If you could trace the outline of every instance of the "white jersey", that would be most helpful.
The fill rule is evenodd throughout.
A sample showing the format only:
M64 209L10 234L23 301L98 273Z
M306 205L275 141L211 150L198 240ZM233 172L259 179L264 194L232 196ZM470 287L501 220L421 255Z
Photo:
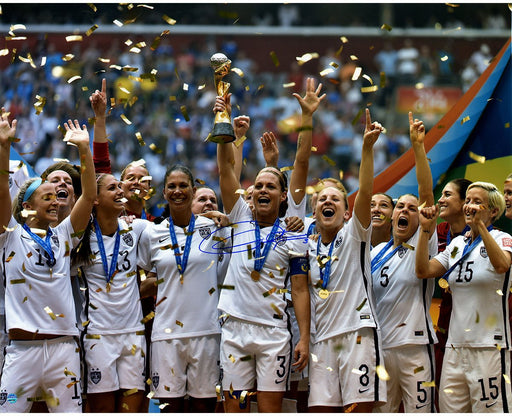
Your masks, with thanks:
M295 257L305 257L307 250L306 236L297 233L287 232L284 221L280 221L279 227L265 262L259 274L259 280L255 281L251 278L251 274L254 270L255 258L255 224L252 213L246 202L241 197L235 204L229 216L231 222L235 224L233 239L233 248L229 266L219 301L219 309L224 312L237 318L254 323L279 327L286 327L288 318L286 312L285 289L287 285L290 258ZM261 228L260 242L265 242L273 227L269 226ZM260 253L263 254L263 246Z
M96 234L93 228L90 235L90 244L93 256L92 263L81 267L83 280L88 288L85 292L85 304L81 315L82 322L89 322L86 328L87 334L122 334L144 330L144 325L140 322L143 319L137 275L137 246L141 233L149 224L147 220L136 219L129 225L119 218L119 248L116 271L108 286ZM112 236L102 235L109 271L111 264L117 233Z
M182 281L178 270L169 229L169 220L167 219L160 224L149 224L142 234L138 245L138 264L142 269L155 271L157 275L157 293L155 313L152 332L152 341L201 336L220 333L217 308L218 298L218 273L224 259L221 239L226 236L228 228L217 229L213 220L197 215L187 264ZM182 257L187 236L184 229L178 226L173 226Z
M418 279L415 272L415 249L419 237L420 227L408 241L406 246L402 246L384 263L372 273L373 285L377 307L377 317L381 328L383 349L412 344L433 344L437 342L430 314L430 307L435 283L435 279ZM434 256L437 252L437 233L434 233L429 240L429 256ZM373 260L388 243L382 242L370 251ZM386 251L380 259L386 258L386 254L393 252L393 246Z
M340 229L331 244L324 245L319 237L320 243L309 239L309 260L311 272L311 279L310 294L314 308L312 314L315 318L316 332L314 342L320 342L341 334L357 330L364 327L376 327L373 294L371 289L370 256L369 252L371 231L371 226L365 229L354 214L352 219ZM334 244L331 256L331 271L326 289L329 293L326 298L321 297L320 268L317 258L327 259L331 245Z
M303 197L300 203L296 205L293 199L292 194L290 189L288 189L287 196L287 201L288 207L286 212L285 217L290 217L295 216L300 218L304 220L306 211L306 197Z
M70 273L70 250L80 241L75 237L71 237L74 233L69 217L56 227L52 229L51 245L56 263L51 269L47 264L46 252L42 249L12 216L8 226L9 230L0 235L0 248L3 252L2 259L4 272L6 324L7 330L16 328L35 333L59 335L78 335Z
M482 240L459 265L452 271L447 279L451 289L453 302L447 344L457 347L498 347L510 349L511 345L509 318L508 297L511 284L510 279L510 268L506 273L497 274L490 261L485 247ZM448 246L444 252L440 253L435 257L447 270L460 259L467 241L463 236L457 236ZM507 233L493 229L490 234L502 250L512 252L512 237Z

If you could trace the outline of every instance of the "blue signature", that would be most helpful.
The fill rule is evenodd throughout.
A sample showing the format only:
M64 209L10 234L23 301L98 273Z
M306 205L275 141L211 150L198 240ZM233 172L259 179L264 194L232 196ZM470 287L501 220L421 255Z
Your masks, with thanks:
M256 240L245 241L241 244L232 245L230 246L225 244L230 240L234 241L235 237L248 233L254 234L254 229L250 229L237 233L233 233L230 239L215 236L215 234L225 229L231 229L233 225L237 225L245 223L255 223L251 220L249 221L244 221L216 229L205 237L203 239L199 245L199 250L204 253L210 254L229 253L245 253L251 246L251 244L257 244ZM283 228L279 227L273 239L270 241L270 233L263 242L263 240L258 241L261 244L265 244L268 242L274 242L270 249L275 249L278 244L283 241L296 240L301 240L306 244L308 241L308 235L306 234L293 233L292 235ZM210 239L211 236L215 241L211 247L212 251L202 248L204 242Z

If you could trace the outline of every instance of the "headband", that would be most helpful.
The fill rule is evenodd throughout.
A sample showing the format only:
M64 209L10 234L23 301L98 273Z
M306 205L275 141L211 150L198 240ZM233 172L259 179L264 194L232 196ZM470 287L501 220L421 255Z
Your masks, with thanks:
M26 202L32 195L38 187L42 184L42 179L40 178L38 178L32 182L29 186L25 192L22 203L23 202Z

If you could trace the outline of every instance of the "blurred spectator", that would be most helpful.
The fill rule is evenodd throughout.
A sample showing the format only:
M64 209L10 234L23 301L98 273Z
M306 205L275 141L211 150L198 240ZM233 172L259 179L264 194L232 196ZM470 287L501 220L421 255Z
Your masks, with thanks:
M434 60L431 53L430 47L426 44L422 44L420 48L420 55L418 61L418 66L419 70L418 77L418 81L422 83L426 87L431 87L435 84L437 77L437 68Z
M469 63L474 65L477 72L478 76L482 74L489 64L493 56L488 45L484 43L480 46L480 49L474 52L469 59Z
M406 38L404 42L403 47L398 50L398 66L397 64L398 82L401 84L409 85L417 82L417 77L419 66L419 53L418 49L414 45L412 39Z
M393 44L391 40L385 40L383 48L375 56L374 61L378 71L385 77L385 87L380 89L378 105L385 106L388 105L393 94L396 82L398 62L398 52L393 48Z
M300 15L299 8L294 4L281 4L278 9L278 17L280 26L286 27L292 26L300 22Z

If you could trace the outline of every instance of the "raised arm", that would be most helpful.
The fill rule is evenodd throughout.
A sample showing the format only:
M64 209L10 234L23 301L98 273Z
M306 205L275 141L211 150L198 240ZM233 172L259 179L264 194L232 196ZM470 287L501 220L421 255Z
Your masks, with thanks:
M89 135L85 124L81 129L77 119L73 122L69 120L64 125L67 132L64 140L69 143L78 147L81 164L81 174L82 194L75 204L70 214L70 220L75 232L80 232L86 228L96 197L96 181L94 165L89 140Z
M97 173L112 173L107 137L106 122L107 96L106 95L106 79L102 79L101 91L96 90L89 98L95 117L93 140L93 157L95 168Z
M275 136L273 132L264 132L260 138L260 142L262 146L262 151L264 159L266 163L265 167L273 167L278 168L279 154L279 150L277 142L277 138Z
M359 189L354 202L354 212L361 224L366 228L371 224L371 201L373 190L374 164L374 156L373 147L383 129L380 123L371 121L371 116L368 108L365 113L366 117L365 129L363 137L363 144L361 156L361 160L359 170Z
M217 146L217 159L219 174L219 180L223 206L226 213L229 214L240 196L236 191L241 188L240 179L236 172L235 165L234 145L231 143L219 143ZM223 97L217 96L214 108L214 111L221 111L225 108L226 104Z
M13 119L12 123L9 123L8 114L2 106L0 113L0 234L4 233L12 215L11 200L9 189L9 165L10 153L11 139L15 137L17 121Z
M443 275L446 271L445 267L436 259L429 259L429 240L430 236L434 231L436 227L436 222L439 212L439 207L435 205L420 208L419 212L420 230L417 246L415 252L415 269L417 277L421 279L439 277Z
M418 186L419 205L425 203L426 206L431 206L434 204L433 185L432 175L424 146L425 131L425 127L422 121L417 119L413 119L412 112L409 112L410 138L415 158L416 168L416 174Z
M250 126L250 117L243 115L236 117L233 121L233 126L235 134L236 140L238 140L245 136ZM243 160L243 148L244 142L242 142L237 146L233 141L234 153L234 164L235 172L236 176L240 179L241 175Z
M306 195L307 178L309 166L309 158L311 153L312 141L313 115L322 100L326 97L325 93L320 96L322 86L321 82L315 89L315 80L307 77L305 97L302 97L296 93L292 94L298 101L302 111L302 117L301 126L297 143L297 147L293 170L291 174L289 187L295 203L299 204Z

